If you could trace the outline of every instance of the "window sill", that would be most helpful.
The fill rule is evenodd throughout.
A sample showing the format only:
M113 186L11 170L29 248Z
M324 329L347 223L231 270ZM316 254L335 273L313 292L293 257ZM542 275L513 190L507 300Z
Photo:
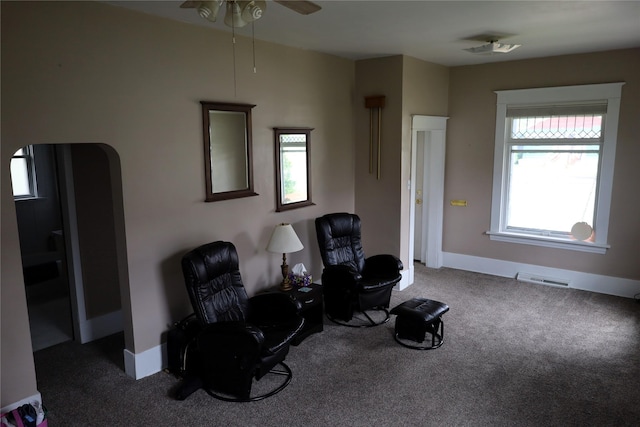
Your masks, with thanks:
M593 253L603 254L611 247L605 244L587 242L540 236L528 236L519 234L491 231L487 231L485 234L489 235L490 239L494 241L523 244L546 247Z

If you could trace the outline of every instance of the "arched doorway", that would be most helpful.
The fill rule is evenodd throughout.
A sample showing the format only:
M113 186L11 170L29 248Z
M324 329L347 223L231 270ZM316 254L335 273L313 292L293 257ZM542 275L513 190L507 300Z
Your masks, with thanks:
M66 330L68 338L84 343L125 330L125 335L131 335L131 324L125 325L122 307L128 307L122 296L128 295L128 279L122 195L122 182L119 156L113 148L105 144L64 144L33 146L32 154L42 157L35 164L43 168L40 174L35 170L36 177L49 194L42 194L16 201L16 206L24 270L25 260L34 260L33 251L29 252L25 248L44 248L41 244L24 243L31 239L42 239L44 235L52 234L56 243L45 250L43 259L55 259L59 274L56 310L67 310L60 300L61 292L59 281L66 281L72 322L72 328ZM61 326L60 314L51 309L44 317L33 316L29 299L30 290L25 286L31 321L49 322L49 326ZM34 351L55 343L56 339L38 342L42 337L34 337L34 329L41 333L47 327L31 324L32 340ZM45 200L59 199L59 205L41 209L37 207ZM41 229L39 233L25 233L25 229ZM49 214L59 218L46 218ZM59 338L64 340L64 332Z

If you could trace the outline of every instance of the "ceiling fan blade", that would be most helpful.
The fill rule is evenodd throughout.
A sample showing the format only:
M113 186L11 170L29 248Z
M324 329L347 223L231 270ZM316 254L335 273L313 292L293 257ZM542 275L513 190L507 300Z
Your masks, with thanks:
M200 1L192 0L187 0L180 5L180 8L195 8L199 5Z
M308 15L317 12L322 8L320 6L310 1L304 0L274 0L275 2L284 6L296 12L304 15Z

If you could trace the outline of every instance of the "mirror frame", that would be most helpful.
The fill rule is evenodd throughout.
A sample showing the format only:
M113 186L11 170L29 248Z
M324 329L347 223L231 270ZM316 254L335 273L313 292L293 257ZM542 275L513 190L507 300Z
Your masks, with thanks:
M259 195L254 192L253 175L252 140L251 112L255 105L249 104L219 103L219 102L201 101L203 122L203 140L205 163L205 179L206 195L205 202L211 202L246 197ZM210 112L217 111L240 112L244 114L245 118L245 141L238 141L237 144L246 143L247 187L242 189L217 192L213 192L212 173L212 156L210 130Z
M310 135L313 128L299 127L274 127L274 132L276 188L276 212L284 211L314 205L311 198L310 141ZM281 163L281 153L280 136L286 134L304 134L306 137L306 152L307 198L301 201L288 203L283 203L282 200L283 165Z

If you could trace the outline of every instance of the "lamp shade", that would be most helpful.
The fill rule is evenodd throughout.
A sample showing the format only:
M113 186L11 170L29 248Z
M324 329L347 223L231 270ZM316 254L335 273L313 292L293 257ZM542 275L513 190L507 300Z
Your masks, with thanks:
M285 223L275 226L266 250L275 253L283 253L281 254L296 252L301 250L304 248L291 224Z

